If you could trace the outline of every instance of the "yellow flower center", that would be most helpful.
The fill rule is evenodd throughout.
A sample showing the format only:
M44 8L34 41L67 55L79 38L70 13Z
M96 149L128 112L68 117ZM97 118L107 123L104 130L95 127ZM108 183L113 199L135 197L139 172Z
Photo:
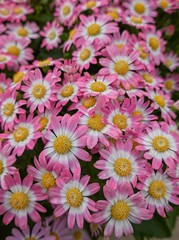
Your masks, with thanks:
M122 50L124 46L124 44L120 43L115 45L120 49L118 50Z
M138 110L134 111L132 115L134 116L138 116L143 114L142 113L141 111L136 111Z
M13 76L13 82L16 83L20 82L23 78L25 74L22 72L16 72Z
M67 16L71 11L70 7L68 6L64 6L63 9L63 15Z
M107 15L111 17L113 20L114 18L114 20L119 18L119 15L117 11L114 10L107 13Z
M0 14L5 15L3 16L8 16L10 12L7 8L1 8L0 10Z
M142 77L144 81L148 83L152 83L153 81L153 79L150 74L146 73L142 74Z
M38 99L39 99L43 98L46 93L46 89L44 85L40 84L37 84L33 87L32 92L33 96Z
M149 40L149 44L153 51L155 51L159 48L160 44L160 42L158 38L156 37L151 37Z
M91 9L96 6L96 1L89 1L85 4L88 9Z
M76 188L74 187L69 189L68 188L66 195L66 200L69 205L74 208L78 208L82 203L83 199L82 193Z
M166 196L166 192L167 190L165 185L162 181L156 180L155 180L150 184L149 189L148 191L151 197L155 199L160 199L165 197Z
M136 3L134 7L135 11L139 14L143 14L145 11L145 5L141 2L137 3Z
M162 9L166 9L169 5L168 0L161 0L160 2L159 0L159 5Z
M28 30L22 27L20 28L19 28L17 32L18 32L18 35L22 37L26 37L28 34Z
M48 121L48 118L44 117L42 117L39 122L41 124L41 128L38 130L42 132L46 127L48 123L49 119Z
M111 215L114 220L122 221L123 220L127 219L129 215L130 211L130 209L128 205L125 201L121 200L122 201L119 201L112 206L111 211Z
M122 177L126 177L130 175L132 168L131 163L128 159L124 158L120 158L116 160L114 164L114 169L118 175Z
M136 24L141 24L142 22L142 18L141 17L133 16L132 15L131 20L132 22Z
M159 152L164 152L168 150L169 148L169 142L167 138L162 136L156 136L152 141L152 145L155 150Z
M45 59L47 60L39 61L38 62L38 66L41 67L49 66L51 62L49 59Z
M93 97L89 97L87 98L82 101L82 105L86 108L90 108L94 106L96 102L96 99Z
M96 35L100 34L101 30L100 26L98 24L95 23L91 24L87 29L89 37L90 36L98 36Z
M83 61L87 60L90 56L91 55L91 51L89 49L85 48L81 51L80 55L80 59Z
M168 90L172 90L173 85L173 81L171 80L167 80L165 83L165 88Z
M127 62L123 60L119 60L119 62L118 60L114 66L114 69L117 74L118 72L118 74L123 76L124 75L128 72L129 68L129 66Z
M15 129L13 133L14 140L17 142L19 142L23 141L28 137L29 133L27 128L23 127L18 127L20 128Z
M50 237L51 236L55 237L55 240L60 240L60 239L59 235L55 232L54 231L50 233Z
M49 33L48 37L50 40L54 40L56 37L56 32L53 31Z
M165 63L165 64L169 69L171 67L172 63L173 62L169 59L167 59Z
M21 14L23 12L21 7L18 6L13 8L13 13L15 13L17 15Z
M114 124L118 126L117 127L121 130L122 130L126 129L128 124L127 123L127 117L121 114L118 114L114 116L113 121Z
M82 233L80 230L76 230L73 234L73 236L74 240L82 240L83 239L82 236L83 238Z
M3 105L3 114L9 117L14 113L14 104L10 103L7 103Z
M0 87L0 94L4 93L4 88L2 87Z
M12 55L17 56L19 55L20 51L17 46L13 45L14 46L11 46L7 49L8 53Z
M145 50L141 47L138 48L138 49L140 53L140 56L139 57L143 59L146 59L148 57L148 53L144 51Z
M74 92L74 87L71 85L68 85L64 86L61 92L61 96L65 98L68 97L70 97Z
M61 135L59 136L55 139L53 144L55 151L59 154L65 154L69 152L71 148L71 143L68 137L64 135Z
M15 192L15 194L14 192L9 200L9 202L13 209L14 208L16 210L21 210L25 209L28 205L29 201L28 196L26 193L22 192Z
M69 33L69 35L68 39L71 40L73 39L73 37L77 31L76 29L72 29Z
M88 120L88 124L89 128L90 128L97 131L101 131L105 126L105 125L102 120L102 116L98 114L94 115L94 116L89 118Z
M2 174L4 169L2 160L0 160L0 176Z
M165 99L160 95L156 95L154 99L157 104L161 107L165 107L166 103L165 104Z
M48 172L45 172L42 177L42 181L41 179L42 183L42 185L45 189L49 190L51 187L55 187L56 186L56 182L54 176L53 177L52 173Z
M25 240L36 240L36 238L34 237L30 237Z
M7 56L1 55L0 56L0 62L2 62L6 61L7 58L5 57Z
M104 83L100 82L93 82L91 85L91 87L92 91L97 92L102 92L106 90L106 85Z

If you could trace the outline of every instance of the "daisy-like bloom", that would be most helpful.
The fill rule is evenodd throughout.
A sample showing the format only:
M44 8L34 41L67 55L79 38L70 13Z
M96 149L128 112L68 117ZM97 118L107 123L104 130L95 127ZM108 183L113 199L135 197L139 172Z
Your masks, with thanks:
M152 27L154 22L153 18L149 17L145 17L133 15L127 15L125 18L124 22L125 22L130 25L133 26L137 27L135 28L144 29L150 28Z
M98 12L100 7L105 6L106 8L106 6L109 2L109 0L104 0L100 1L94 0L87 1L89 0L80 0L80 3L82 4L79 5L80 11L93 10L94 12Z
M18 89L20 89L23 82L23 80L28 78L28 68L24 67L26 66L21 66L19 70L20 71L15 72L12 78L13 82L12 80L10 89L20 90Z
M82 97L79 101L78 103L73 103L69 106L68 110L70 111L72 110L76 110L80 108L80 109L85 108L90 110L91 109L96 107L97 99L97 97L94 97L90 96L88 97Z
M102 226L99 224L92 223L91 222L90 227L91 236L97 238L95 237L99 236L102 231Z
M99 51L101 47L100 44L94 43L93 44L89 41L86 41L84 44L84 41L78 40L80 41L76 44L77 46L77 51L75 51L73 52L73 56L72 61L73 61L78 65L81 72L82 72L83 69L87 70L90 66L90 64L97 64L97 62L96 57L102 54ZM80 47L81 46L83 47Z
M15 4L13 5L12 6L12 12L11 21L19 22L21 21L25 21L26 19L26 15L33 13L33 10L29 5L25 4Z
M25 110L21 108L21 106L26 104L26 102L25 100L21 100L17 101L16 99L17 97L17 93L15 90L11 91L12 90L7 90L7 92L1 97L0 106L0 121L2 129L4 129L4 131L11 130L11 132L13 128L15 123L19 123L18 122L17 114L22 114L26 112Z
M159 8L163 9L165 12L172 13L174 10L175 12L177 8L177 4L175 0L157 0L157 4Z
M147 208L154 213L155 211L156 210L160 216L165 217L166 217L165 211L168 212L172 211L172 206L169 205L169 201L170 202L176 205L179 205L179 198L176 196L179 195L179 187L175 185L175 182L168 175L163 173L162 171L158 171L155 173L154 171L150 170L150 174L149 174L142 178L140 184L139 182L137 186L139 190L140 189L142 194L146 199Z
M69 31L69 35L67 40L63 43L63 51L69 51L70 49L70 48L74 42L74 35L76 34L77 30L77 28L75 27Z
M179 65L179 58L175 53L171 51L172 52L170 52L166 54L165 55L165 59L164 64L170 71L174 71Z
M12 229L12 232L13 236L6 237L6 240L28 240L54 240L54 237L52 236L50 236L50 227L46 227L42 226L42 222L39 222L35 224L31 230L29 226L28 225L26 229L22 231L22 230L15 228Z
M33 66L36 67L42 68L45 67L50 66L57 65L57 67L61 65L60 62L58 66L58 60L53 60L53 59L49 57L49 58L42 60L36 60L33 62Z
M141 80L143 81L141 81L144 85L144 86L147 90L148 88L151 89L155 89L159 90L159 89L164 87L163 80L159 75L158 77L158 73L155 71L151 72L147 71L140 71L139 74L140 74L142 78Z
M122 183L130 184L134 187L136 186L138 173L140 175L145 172L144 171L143 165L146 163L140 159L140 153L135 150L133 150L133 143L131 140L127 140L125 143L121 140L117 140L115 145L111 144L110 143L109 149L105 149L99 150L101 157L94 165L96 168L102 170L97 176L101 179L110 179L111 185L112 183L114 187L116 187Z
M151 28L150 30L146 30L142 32L139 33L139 37L145 41L150 51L150 53L151 61L152 61L157 65L161 64L160 63L160 62L164 62L164 57L163 53L165 49L165 42L162 38L162 33L159 29L157 32L155 28Z
M134 86L135 87L137 86L138 82L141 78L139 74L135 71L142 69L144 65L138 64L137 65L137 60L139 55L139 51L134 51L124 47L120 50L115 46L107 46L105 52L106 58L102 58L99 60L101 65L104 67L99 72L100 75L109 75L114 74L116 75L119 82L123 85L125 89L129 89L130 85Z
M71 232L71 234L72 240L91 240L91 237L89 236L87 231L83 228L82 229L76 226L75 225Z
M44 108L50 109L51 105L51 101L55 101L56 99L55 94L56 92L55 87L55 83L59 80L54 78L53 77L53 81L51 81L52 73L50 72L43 78L42 74L40 70L41 69L35 69L35 71L33 72L29 72L28 75L29 75L29 79L25 80L24 81L25 86L22 86L21 89L24 93L24 98L27 99L27 107L30 107L30 112L35 112L33 111L37 108L40 114L44 112Z
M0 73L0 98L1 98L3 94L7 91L11 84L12 80L10 78L6 78L6 74L4 73Z
M90 161L91 157L88 152L81 148L85 146L86 146L86 135L87 128L84 126L79 126L79 116L75 114L72 116L65 114L61 119L61 121L54 124L53 129L53 133L52 131L48 131L45 136L45 137L48 141L44 148L43 153L44 155L49 157L50 161L57 162L61 164L66 168L68 169L72 169L76 167L80 167L79 163L77 158L78 158L85 161Z
M148 96L152 101L153 99L152 107L154 107L156 109L160 109L162 118L166 121L169 122L170 122L171 118L174 119L176 118L176 114L172 111L170 107L173 105L173 101L171 99L170 95L166 94L162 91L148 91Z
M133 233L133 228L131 222L136 224L140 224L142 220L148 220L152 218L152 213L144 207L146 203L144 197L139 193L134 194L132 190L128 186L125 182L124 184L119 185L115 190L110 188L110 185L104 186L103 190L106 200L99 200L96 205L99 209L99 212L93 214L93 221L96 223L106 223L104 231L104 236L107 237L111 236L114 232L117 239L124 235L129 235Z
M47 161L47 160L44 156L40 154L38 161L36 157L35 156L34 161L35 167L29 165L27 169L28 174L33 176L34 180L38 183L35 185L38 185L42 187L44 192L50 191L49 190L49 189L56 186L56 181L58 177L63 178L64 182L67 178L67 181L70 177L68 170L62 169L62 165L58 163L53 164L55 163L52 161Z
M26 22L24 25L20 24L7 24L8 29L7 33L10 34L12 34L15 38L19 39L23 38L32 39L36 39L40 36L39 35L37 32L39 31L39 28L35 22Z
M116 23L112 22L110 17L105 15L100 15L96 18L93 16L85 17L87 16L81 15L80 17L81 23L82 24L78 27L77 32L75 35L75 39L79 38L83 38L92 42L96 41L94 40L99 40L99 43L103 46L104 46L110 43L111 41L109 34L113 33L118 32L118 28Z
M62 179L58 179L57 182L57 187L55 188L50 189L49 194L50 192L50 202L55 205L57 205L54 211L54 215L55 217L59 217L63 215L64 213L68 212L67 223L68 226L71 230L74 226L74 225L76 221L78 228L83 228L84 222L84 218L88 223L92 222L92 217L89 211L90 210L94 212L98 210L95 206L95 202L88 197L92 195L93 195L99 191L100 187L98 183L92 183L88 185L89 179L90 181L90 176L86 175L84 176L80 179L81 170L79 168L74 170L73 175L69 181L65 183Z
M3 222L6 226L7 225L15 218L15 225L22 229L26 229L27 227L28 215L29 215L33 222L38 222L42 219L38 212L46 212L46 209L40 204L38 202L46 199L47 195L43 193L41 188L33 185L33 177L29 175L26 176L22 181L19 173L14 173L13 178L9 175L6 176L5 179L7 187L7 190L0 189L0 215L5 214L3 218Z
M111 5L110 6L108 2L108 6L105 8L105 12L107 16L108 16L113 20L117 22L121 22L123 19L125 15L125 11L118 5L117 6Z
M140 133L136 139L134 140L139 143L136 147L137 150L140 150L145 151L144 156L147 159L152 159L152 167L157 170L163 165L163 161L169 167L172 169L176 168L174 163L178 161L177 156L177 152L179 148L179 136L177 133L171 132L169 130L168 124L162 122L160 126L157 122L151 122L151 124L152 128L146 127L146 133Z
M60 38L59 38L63 31L63 27L61 27L59 23L56 21L51 22L53 23L48 22L43 29L44 30L40 32L41 36L43 36L45 38L42 42L41 47L46 47L47 50L50 50L54 48L57 48L59 43L61 42Z
M179 91L179 74L169 74L165 77L164 84L164 91L167 93L171 93L175 91Z
M13 56L7 53L3 52L0 51L0 70L4 70L5 66L7 65L8 68L12 68L13 64Z
M13 174L18 171L17 170L16 168L12 166L16 161L16 160L15 156L11 154L11 150L6 145L4 146L0 141L0 186L4 189L6 189L7 188L5 180L5 176L9 174Z
M119 48L120 51L125 45L125 47L127 46L131 47L131 45L130 40L129 42L131 36L130 36L128 31L126 30L124 30L121 34L117 32L118 33L114 33L114 36L113 34L111 45L113 44Z
M3 4L2 6L1 4L0 11L0 22L3 21L1 22L9 20L12 14L12 7L9 7L9 5Z
M39 120L38 116L37 118L36 116L34 119L32 114L29 114L27 118L25 114L21 114L20 116L19 114L18 124L15 124L14 127L13 131L9 133L1 133L0 136L2 138L7 139L6 142L10 150L13 150L13 154L18 154L16 155L21 156L27 147L28 150L29 149L33 149L35 145L37 139L41 137L41 133L38 131L40 127Z

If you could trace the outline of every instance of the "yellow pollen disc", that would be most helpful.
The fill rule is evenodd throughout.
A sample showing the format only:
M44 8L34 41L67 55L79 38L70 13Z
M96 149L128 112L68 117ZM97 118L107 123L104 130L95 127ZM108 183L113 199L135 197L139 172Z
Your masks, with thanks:
M25 240L36 240L36 238L34 237L30 237Z
M145 5L144 4L140 2L141 3L136 3L134 7L135 11L139 14L143 14L145 11Z
M115 45L120 49L118 50L122 50L124 46L124 44L120 43Z
M82 236L82 232L80 230L76 230L73 234L73 236L74 240L82 240L83 239Z
M111 215L114 220L122 221L123 220L127 219L129 215L130 211L130 209L128 205L125 201L121 200L122 201L119 201L112 206L111 211Z
M20 82L23 78L25 74L22 72L18 72L14 74L13 77L13 82L16 83Z
M0 160L0 176L2 174L4 169L2 160Z
M121 130L125 130L126 129L128 124L127 125L127 120L126 116L125 116L121 114L118 114L114 116L113 121L114 124L118 126L117 127Z
M152 83L153 81L153 79L150 74L146 73L142 74L142 77L144 81L148 83Z
M13 45L15 46L10 46L7 50L9 54L16 56L18 56L20 52L20 51L17 46Z
M161 107L165 107L166 103L165 104L165 99L160 95L156 95L154 98L155 102Z
M111 17L113 20L114 18L114 20L119 18L119 15L117 11L114 10L107 13L107 15Z
M132 115L135 116L143 115L142 114L142 112L140 111L134 111Z
M0 94L4 93L4 88L0 87Z
M158 38L156 37L151 37L149 40L149 44L153 51L155 51L159 48L160 44L160 42Z
M166 196L166 192L167 190L165 185L162 181L156 180L154 181L150 184L149 189L148 191L151 197L155 199L160 199L165 197Z
M64 135L62 135L58 136L54 141L53 144L55 151L59 154L65 154L69 152L71 148L71 143L68 137Z
M71 10L69 6L64 6L63 9L63 13L65 16L69 14L71 11Z
M74 208L78 208L82 203L83 199L82 193L76 188L71 188L67 190L66 196L66 200L69 205Z
M38 66L41 67L49 66L51 62L49 59L45 59L47 60L39 61L38 62Z
M83 61L87 60L90 56L91 55L91 51L89 49L85 48L81 51L80 55L80 59Z
M14 113L14 104L10 103L7 103L3 105L3 114L9 117Z
M164 152L168 150L169 148L169 142L167 138L162 136L156 136L152 141L152 145L155 150L159 152Z
M173 81L171 80L167 80L165 83L165 88L168 90L172 90L173 86Z
M48 37L50 40L54 40L56 37L56 32L52 31L54 32L50 32L48 36Z
M87 98L82 101L82 105L86 108L88 109L89 108L93 107L95 105L96 101L97 100L93 97L89 97Z
M97 114L95 115L94 116L89 118L88 121L88 123L87 123L89 127L90 128L97 131L101 131L105 126L105 125L102 121L102 116Z
M23 28L19 28L17 32L19 36L24 37L26 37L28 34L28 30L22 27Z
M71 40L73 39L73 37L77 31L76 29L72 29L69 33L69 35L68 39Z
M91 9L96 6L96 1L89 1L85 4L88 9Z
M132 168L131 163L128 159L124 158L120 158L116 160L114 164L114 169L117 174L122 177L126 177L130 175Z
M6 61L7 58L5 57L7 56L1 55L0 56L0 62L2 62Z
M50 235L51 236L55 237L55 239L53 240L60 240L60 239L59 235L55 232L51 232Z
M13 133L14 140L17 142L19 142L23 141L28 137L29 133L27 128L23 127L18 127L20 128L15 129Z
M141 17L133 16L132 15L131 20L132 22L136 24L141 24L142 22L142 18Z
M44 117L42 117L39 122L41 124L41 128L38 130L42 132L46 127L48 123L49 119L48 121L48 118Z
M160 2L159 0L159 5L162 9L166 9L169 5L168 0L161 0Z
M144 51L145 50L141 47L138 48L138 49L140 53L139 57L145 60L148 56L148 53Z
M99 34L100 34L101 30L100 26L98 24L95 23L91 24L87 29L89 37L90 36L95 36Z
M5 15L3 16L8 16L10 12L9 11L7 8L3 8L1 9L0 10L0 14Z
M15 13L17 15L21 14L23 12L21 7L17 7L19 6L13 8L13 13Z
M102 92L106 90L106 85L104 83L100 82L93 82L91 85L91 90L95 92Z
M36 86L35 84L32 90L32 93L35 98L39 99L43 98L46 93L46 89L44 85L40 84L36 84Z
M9 202L13 209L14 208L16 210L21 210L25 209L28 205L29 201L27 194L26 194L23 192L15 192L15 194L14 192L9 200Z
M68 97L70 97L74 92L74 87L71 85L68 85L64 86L61 92L61 96L65 98Z
M118 60L114 66L114 69L117 74L118 72L118 74L123 76L124 75L128 72L129 68L129 66L127 62L123 60L119 60L119 62Z
M169 59L167 59L165 63L165 64L169 69L171 67L172 63L173 62Z
M56 185L55 179L53 175L51 174L53 173L47 172L43 174L42 178L41 182L42 180L42 185L45 189L49 190L51 187L55 187Z

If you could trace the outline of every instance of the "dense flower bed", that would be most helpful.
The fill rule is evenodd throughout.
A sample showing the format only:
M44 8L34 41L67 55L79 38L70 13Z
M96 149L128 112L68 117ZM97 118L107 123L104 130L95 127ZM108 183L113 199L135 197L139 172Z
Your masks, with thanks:
M29 1L23 0L0 0L0 162L0 219L1 239L14 240L85 240L103 237L119 238L124 235L133 235L138 240L153 237L170 237L179 209L179 141L179 134L177 127L179 77L178 68L179 64L177 38L179 31L179 0L100 0L52 0Z

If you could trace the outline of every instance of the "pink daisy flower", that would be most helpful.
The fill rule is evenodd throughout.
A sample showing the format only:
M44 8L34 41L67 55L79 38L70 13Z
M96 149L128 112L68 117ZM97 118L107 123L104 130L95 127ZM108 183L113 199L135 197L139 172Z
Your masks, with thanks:
M154 89L159 90L159 89L164 87L163 80L159 75L158 77L158 73L155 71L150 72L148 71L140 71L140 74L142 78L141 81L142 79L141 83L142 82L147 92L149 88L150 90Z
M0 51L0 70L4 70L6 66L6 64L8 68L12 69L13 65L13 61L14 57L11 55L7 53L3 52Z
M147 159L152 159L152 167L157 170L161 167L163 162L169 167L172 169L176 168L175 167L175 162L178 162L177 153L177 152L179 148L179 135L176 133L170 132L167 124L163 122L162 122L160 126L157 122L151 122L151 124L152 128L146 127L146 133L140 133L136 139L134 140L139 143L136 147L137 150L140 150L145 151L144 156Z
M41 47L47 46L45 47L47 48L45 49L50 50L54 48L57 48L58 46L61 41L59 37L60 37L63 31L63 27L60 27L60 25L57 21L53 21L51 24L49 21L43 29L44 30L40 32L41 36L43 36L45 38L42 42Z
M149 210L145 209L145 198L139 193L134 194L128 186L128 185L124 183L117 187L115 190L110 188L109 186L104 186L103 190L106 200L99 200L96 205L99 209L99 212L93 214L93 219L95 223L106 223L104 231L104 236L107 237L111 236L114 232L116 238L120 238L124 235L129 235L133 233L133 228L130 222L140 224L142 220L148 220L152 218L152 214Z
M36 67L42 68L45 67L50 66L54 66L54 65L58 67L62 66L60 65L62 64L58 61L61 59L57 60L53 60L53 59L49 57L49 58L42 60L36 60L33 62L33 66Z
M99 11L100 8L105 6L106 7L109 2L109 0L104 0L100 1L94 0L87 1L89 0L80 0L79 8L81 12L82 11L91 10L95 12L95 13Z
M127 15L125 18L124 22L132 26L134 26L139 29L145 29L152 28L153 26L154 21L153 18L149 17L138 16L134 15Z
M11 5L9 6L10 5L7 6L6 4L2 4L1 6L0 13L0 22L6 21L10 20L10 18L12 14L12 6Z
M165 79L164 82L164 91L167 93L171 93L175 91L179 91L179 74L168 74Z
M6 226L7 225L15 218L15 225L22 229L26 229L28 225L27 226L28 214L34 222L38 222L42 219L41 218L38 212L46 212L46 209L40 204L38 202L46 199L47 195L43 193L40 187L36 186L33 185L33 180L32 176L28 175L21 182L20 174L18 173L14 173L14 176L7 175L5 179L7 187L7 190L0 189L0 215L5 214L3 218L3 222Z
M12 12L11 21L16 22L25 21L26 19L26 15L33 13L33 10L29 5L25 4L16 4L12 5Z
M18 89L20 89L24 79L28 79L28 68L27 70L25 66L21 66L18 72L15 72L12 78L13 82L12 81L10 89L20 90Z
M125 11L118 5L116 6L107 4L109 5L104 9L107 16L108 16L112 19L110 20L113 20L117 22L122 22L124 17L125 17Z
M179 58L175 53L171 51L172 52L170 52L166 54L165 55L165 59L164 64L170 71L174 71L179 65Z
M74 226L74 225L76 221L78 228L83 228L84 223L84 219L88 222L92 222L92 217L89 211L90 210L94 212L98 210L95 206L95 202L88 197L92 195L93 195L99 191L100 187L98 183L92 183L88 185L89 179L90 181L90 176L87 175L83 176L80 180L80 176L81 172L79 168L74 171L73 175L69 181L65 183L62 179L57 180L57 187L55 188L50 189L50 201L52 204L57 205L57 206L54 211L54 216L57 217L61 216L65 213L68 212L67 223L68 226L71 230Z
M1 101L2 95L7 91L11 84L12 80L10 78L6 78L6 74L4 73L0 73L0 103Z
M114 36L113 34L111 45L113 44L119 48L119 50L122 50L124 46L126 47L127 45L130 49L131 46L130 41L130 37L131 37L128 31L126 30L124 30L121 34L117 32L118 33L114 33Z
M157 3L158 7L162 9L166 12L171 13L177 9L177 4L175 0L157 0Z
M69 31L69 35L67 40L63 43L63 51L69 51L71 47L74 42L74 37L77 31L77 28L75 27Z

